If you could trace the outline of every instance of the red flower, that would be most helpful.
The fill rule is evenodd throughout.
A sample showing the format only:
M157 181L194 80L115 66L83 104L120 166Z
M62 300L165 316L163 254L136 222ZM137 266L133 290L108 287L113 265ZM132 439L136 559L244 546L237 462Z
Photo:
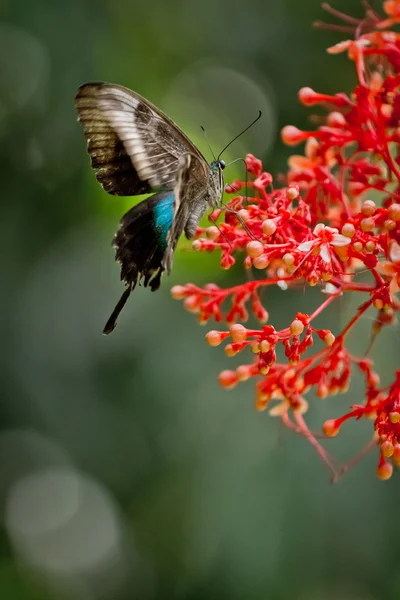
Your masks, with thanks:
M321 427L325 436L334 437L349 419L372 418L373 430L368 448L377 447L379 451L377 474L383 480L392 475L392 465L400 465L400 371L394 374L392 385L382 388L371 358L353 356L347 348L347 336L368 308L374 307L377 315L371 331L371 340L387 325L392 323L400 306L400 102L400 35L386 29L394 23L400 23L400 0L383 2L383 7L388 18L383 19L368 7L365 19L359 22L325 6L334 16L340 16L355 28L355 39L346 40L329 49L330 55L345 51L355 66L357 83L351 93L322 94L307 87L300 89L299 100L306 106L321 105L327 109L326 120L315 131L302 131L290 124L282 130L282 139L288 146L305 142L305 155L293 155L289 160L289 168L282 188L272 187L272 176L264 170L260 160L251 155L246 156L247 170L251 177L247 184L243 181L233 181L225 190L234 197L228 203L229 211L215 210L210 216L212 226L199 230L192 247L199 251L221 251L221 267L228 270L241 256L245 269L255 267L263 276L225 290L211 283L203 288L190 284L172 288L173 297L185 300L185 308L198 314L201 324L211 319L230 324L229 330L211 330L206 337L211 347L226 342L225 351L228 357L241 353L254 357L234 370L224 370L218 380L227 389L251 378L256 380L256 408L280 417L285 425L303 436L311 443L336 479L356 461L340 466L325 450L317 436L308 429L304 416L313 403L307 396L312 389L319 399L347 391L352 374L359 370L365 381L364 396L343 416L330 419ZM273 284L287 290L306 285L319 285L323 296L320 306L309 315L298 313L280 330L267 323L269 315L259 296L259 290ZM364 293L364 300L344 328L335 335L326 328L315 328L314 321L322 318L325 309L343 293ZM247 320L250 310L262 324L259 329L249 329L237 322ZM356 276L359 269L369 272L369 280L361 282ZM383 199L380 206L369 198L377 190ZM283 349L285 360L278 362L277 348ZM325 345L314 349L314 342L319 340Z

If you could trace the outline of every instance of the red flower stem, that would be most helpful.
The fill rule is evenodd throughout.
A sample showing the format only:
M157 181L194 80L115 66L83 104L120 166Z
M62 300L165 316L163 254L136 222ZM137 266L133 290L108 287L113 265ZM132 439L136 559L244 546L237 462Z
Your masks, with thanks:
M223 299L231 294L240 293L244 291L250 293L254 292L258 287L262 287L266 286L273 285L281 281L293 281L293 277L278 277L265 280L250 281L243 284L222 290L221 289L215 290L205 290L196 286L192 288L191 294L196 293L206 296L215 297L222 296Z
M342 476L347 473L350 469L354 468L376 445L376 440L371 440L356 456L341 468L339 475Z
M313 26L319 29L325 29L331 31L336 31L336 32L352 34L354 33L354 27L335 24L331 24L323 21L314 21Z
M340 184L341 192L341 200L344 208L344 212L347 218L351 215L351 208L347 197L345 193L344 192L346 170L343 168L341 172L341 186Z
M400 181L400 172L397 167L397 166L392 157L389 149L387 141L385 137L385 141L387 152L387 161L386 161L388 165L399 181Z
M332 475L332 478L335 483L338 479L338 471L333 462L331 458L327 452L315 438L308 428L302 416L298 411L293 411L294 417L300 429L304 436L307 440L315 449L317 453L323 462L328 468Z
M400 53L398 49L393 45L386 44L385 48L364 48L363 51L364 55L382 55L389 59L390 60L388 56L388 50L390 50L393 54L400 55Z
M308 322L310 322L314 319L332 302L339 296L340 296L341 292L337 292L339 293L333 294L326 299L319 307L310 316L308 320Z
M371 272L374 277L376 281L377 287L381 287L381 286L385 285L385 282L381 276L376 270L377 269L371 269Z
M284 425L289 429L298 435L304 437L304 433L300 427L300 426L293 423L289 417L289 413L286 411L281 415L281 419ZM325 435L316 433L312 431L310 431L310 433L316 440L321 439L321 440L325 440L327 439Z
M338 19L353 25L357 26L361 23L360 19L357 19L343 13L338 10L333 8L330 4L324 2L321 6L322 9Z
M376 291L376 286L362 282L344 282L337 278L332 278L330 281L334 286L339 287L341 292L350 291L368 292L370 293Z
M373 303L373 298L371 298L362 305L358 310L356 314L349 322L345 328L342 332L336 339L335 344L340 340L340 342L341 342L361 316Z
M357 72L357 75L360 82L361 86L367 88L367 84L364 76L365 70L365 65L363 52L356 46L357 49L356 54L355 64Z

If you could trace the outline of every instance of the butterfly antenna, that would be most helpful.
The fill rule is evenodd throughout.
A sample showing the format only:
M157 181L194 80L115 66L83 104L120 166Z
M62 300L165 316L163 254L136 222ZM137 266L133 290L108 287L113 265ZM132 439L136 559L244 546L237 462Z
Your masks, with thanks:
M223 149L219 154L216 160L219 160L221 156L234 141L235 141L247 131L260 119L262 115L262 111L260 109L257 117L244 129L229 142Z
M215 161L217 160L212 148L209 142L207 134L205 129L202 125L201 128L203 132L205 140L212 155L213 156L213 160Z
M106 335L110 334L116 326L118 317L120 313L124 307L129 297L132 290L131 286L125 290L117 304L114 309L103 330L103 334Z
M223 202L221 202L222 208L224 210L228 212L234 213L236 217L250 238L256 241L260 241L247 226L243 218L240 216L238 211L229 206Z
M231 242L226 235L222 230L217 222L210 218L209 217L209 221L215 226L216 226L219 231L221 235L229 246L231 248L233 247Z

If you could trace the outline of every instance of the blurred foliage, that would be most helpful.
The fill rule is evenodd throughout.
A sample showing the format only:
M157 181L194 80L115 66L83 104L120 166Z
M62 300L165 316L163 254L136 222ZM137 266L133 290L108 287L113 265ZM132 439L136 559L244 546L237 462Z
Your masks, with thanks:
M399 477L384 484L374 478L374 457L368 457L338 485L332 486L324 469L306 442L282 430L276 421L253 411L251 386L244 384L228 394L219 389L215 378L228 361L221 350L208 348L196 320L169 298L172 283L214 281L225 286L243 276L239 269L222 273L216 256L203 257L183 250L177 253L173 273L157 295L139 288L123 313L118 329L107 339L99 334L121 290L110 241L129 200L110 197L99 188L89 166L82 132L74 117L73 100L77 87L86 80L107 80L130 86L166 110L209 155L198 128L203 124L215 149L221 146L252 118L262 103L265 119L230 149L229 159L249 151L261 155L271 173L284 172L288 150L279 143L279 128L288 123L309 127L307 112L296 102L297 89L306 85L328 93L349 89L355 74L344 56L328 57L324 49L340 39L340 35L311 29L311 22L324 17L318 0L201 0L81 0L55 1L1 0L0 7L0 107L2 286L0 484L0 597L8 600L77 599L203 599L396 600L400 594L397 518L400 495ZM287 294L275 289L263 299L277 325L297 310L308 310L316 300L312 292ZM340 437L329 442L349 457L368 440L369 428L349 425ZM379 362L388 375L398 366L399 332L395 329L376 347ZM342 413L342 407L357 401L357 380L348 396L326 405L319 400L313 410L317 430L324 418ZM359 0L337 0L334 6L356 16L363 14ZM328 327L337 328L351 308L344 302L341 311L332 310ZM365 343L370 332L367 321L354 344Z

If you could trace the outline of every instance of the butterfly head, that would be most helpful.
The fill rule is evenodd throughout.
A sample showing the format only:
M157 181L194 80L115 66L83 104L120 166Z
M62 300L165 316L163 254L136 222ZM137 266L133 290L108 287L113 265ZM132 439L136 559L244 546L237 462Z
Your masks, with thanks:
M210 183L212 190L209 202L211 206L217 206L220 202L223 190L224 182L223 175L223 171L226 165L223 160L217 159L212 162L210 166Z
M211 164L211 166L212 170L216 170L220 169L221 171L225 169L226 164L224 160L218 159L219 160L214 160Z

